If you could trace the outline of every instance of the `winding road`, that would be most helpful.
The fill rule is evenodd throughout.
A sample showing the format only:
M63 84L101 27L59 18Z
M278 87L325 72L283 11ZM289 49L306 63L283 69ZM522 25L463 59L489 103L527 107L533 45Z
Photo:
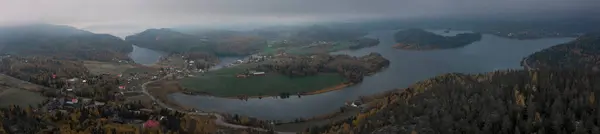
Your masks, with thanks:
M531 68L533 67L529 66L528 61L528 57L525 58L521 61L523 66L525 70L535 70L535 68Z
M218 125L227 127L231 128L244 129L250 129L266 132L270 130L268 130L261 128L248 126L233 124L226 122L223 116L217 113L209 112L190 112L179 110L175 108L173 108L165 104L161 101L150 94L147 90L146 85L160 80L169 76L171 75L166 75L166 76L160 79L152 81L149 81L142 84L142 89L141 93L142 93L149 97L161 107L164 108L171 110L188 114L193 115L203 115L214 116L216 117L215 122ZM277 132L275 133L282 134L295 134L295 132Z

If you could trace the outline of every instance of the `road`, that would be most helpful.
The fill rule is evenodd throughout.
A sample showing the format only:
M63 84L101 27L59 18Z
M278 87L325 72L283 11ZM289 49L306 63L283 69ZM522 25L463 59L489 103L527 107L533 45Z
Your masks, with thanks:
M146 85L155 82L159 80L154 80L156 81L149 81L142 84L142 89L141 93L142 93L149 97L161 107L164 108L171 110L189 114L192 115L205 115L214 116L216 117L215 122L218 125L227 127L231 128L244 129L252 129L265 132L269 130L261 128L254 127L241 125L233 124L226 122L223 116L217 113L207 112L190 112L184 111L174 108L171 107L165 104L161 101L150 94L147 90ZM277 132L275 133L282 134L295 134L295 132ZM170 75L166 75L165 77L161 78L162 79L166 78Z
M535 69L530 67L528 63L528 57L527 57L523 59L522 62L523 65L525 70L535 70Z

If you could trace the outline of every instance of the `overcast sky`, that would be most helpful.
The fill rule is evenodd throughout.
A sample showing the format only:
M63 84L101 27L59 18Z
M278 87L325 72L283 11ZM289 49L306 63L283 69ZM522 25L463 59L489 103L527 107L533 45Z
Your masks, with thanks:
M97 32L111 33L141 30L148 28L171 27L182 25L202 25L206 26L220 24L282 24L327 21L362 19L387 18L397 18L433 16L482 15L505 14L523 14L535 12L562 13L575 15L600 10L600 0L0 0L0 25L30 22L38 22L69 25Z

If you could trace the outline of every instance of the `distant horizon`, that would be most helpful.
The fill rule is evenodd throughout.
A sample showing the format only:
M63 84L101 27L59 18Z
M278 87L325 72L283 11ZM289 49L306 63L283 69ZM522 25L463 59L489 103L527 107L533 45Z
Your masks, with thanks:
M0 27L7 27L23 25L27 25L44 24L68 26L98 34L109 34L123 39L127 36L139 33L149 29L157 29L166 28L175 30L181 32L187 30L193 31L200 30L220 30L243 31L253 30L271 27L305 26L314 25L324 25L331 24L350 23L352 24L374 22L393 22L416 21L423 21L427 22L440 21L462 21L466 22L483 21L499 21L508 22L531 21L562 20L577 19L575 20L588 19L600 22L600 18L596 18L589 16L580 15L576 16L556 16L552 17L548 16L526 17L509 14L505 15L487 16L478 16L456 17L451 16L443 17L427 17L427 16L408 18L382 18L360 19L335 20L307 22L285 23L279 23L275 24L271 23L238 23L216 24L194 24L157 26L129 25L125 24L121 25L120 24L110 25L100 25L82 26L66 24L56 24L40 22L31 22L0 25Z

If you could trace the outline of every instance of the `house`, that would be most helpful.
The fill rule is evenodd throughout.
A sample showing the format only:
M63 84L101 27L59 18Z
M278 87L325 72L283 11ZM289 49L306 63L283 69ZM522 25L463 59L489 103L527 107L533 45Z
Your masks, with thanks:
M78 78L71 78L73 79L69 79L66 81L73 82L74 82L78 80Z
M151 128L159 126L159 122L154 120L150 120L146 121L143 125L144 128Z
M96 101L95 100L94 105L98 106L102 106L106 104L103 102Z
M93 100L88 98L87 98L83 98L82 101L82 103L89 103Z
M265 72L253 72L255 73L251 73L254 75L265 75Z

